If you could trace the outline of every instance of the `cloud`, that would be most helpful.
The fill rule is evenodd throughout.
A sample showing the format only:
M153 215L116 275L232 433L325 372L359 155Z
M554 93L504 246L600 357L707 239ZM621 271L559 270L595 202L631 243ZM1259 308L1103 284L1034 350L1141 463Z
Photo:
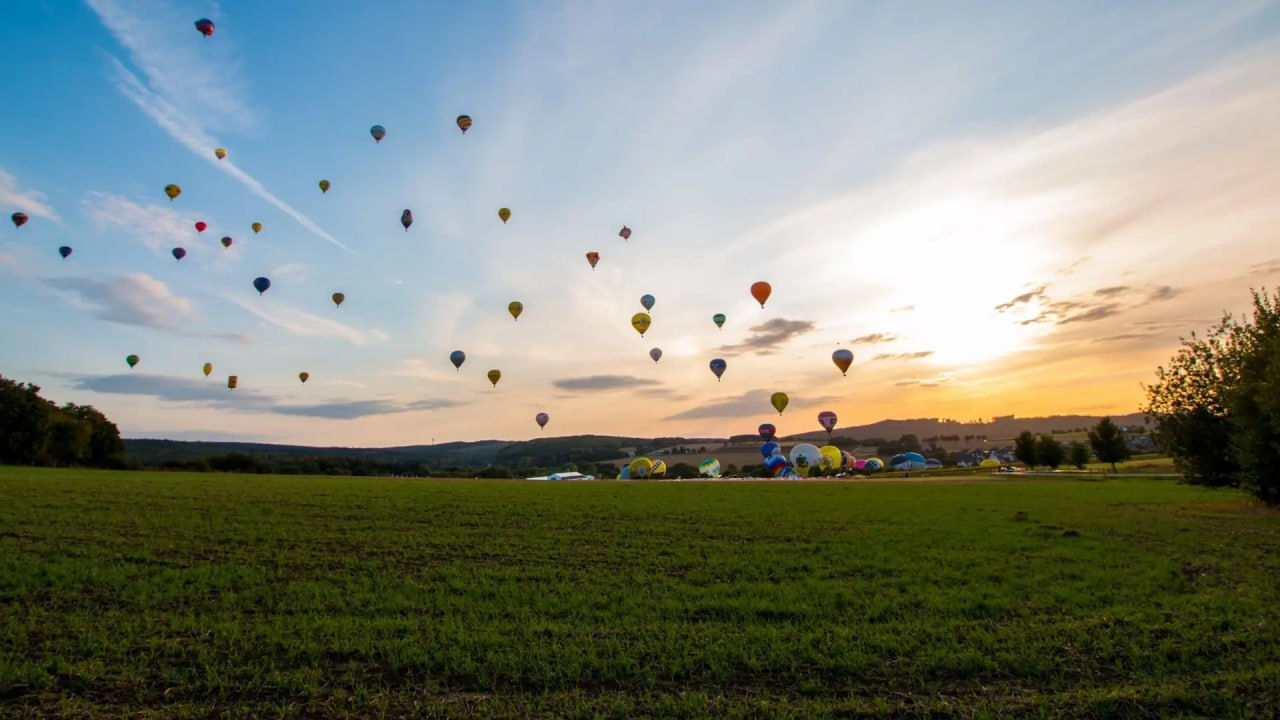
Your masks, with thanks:
M885 353L876 355L872 360L905 360L920 359L928 357L935 353L932 351L918 351L916 352L893 353L895 354Z
M1258 263L1251 266L1251 274L1264 275L1280 272L1280 259L1273 259L1271 260Z
M661 384L658 381L630 376L610 375L595 375L577 378L562 379L553 381L553 385L560 389L570 391L584 391L588 392L607 391L629 388L653 388Z
M1182 293L1182 289L1172 287L1172 286L1163 285L1156 288L1148 294L1148 301L1153 302L1157 302L1170 299Z
M1042 285L1034 290L1021 294L1006 302L997 305L994 309L998 312L1004 312L1013 308L1019 305L1028 304L1035 300L1043 297L1047 286Z
M244 333L236 332L229 333L225 333L215 334L211 337L227 340L239 344L245 345L252 344L253 340L252 337Z
M1101 288L1094 291L1094 296L1109 297L1127 292L1131 289L1129 286L1125 286L1114 286Z
M203 406L259 413L332 419L354 419L362 417L458 407L463 403L445 399L427 399L406 403L399 403L387 400L334 400L329 402L290 405L280 403L270 395L245 388L229 389L222 383L212 379L202 380L136 373L102 376L73 376L73 386L78 389L100 393L148 396L175 403L191 403Z
M770 397L773 392L760 390L747 392L734 397L725 398L695 407L665 418L666 421L677 420L723 418L736 418L757 415L767 411L771 412ZM808 398L799 398L791 393L789 406L792 406L832 402L840 399L830 396L824 396Z
M1083 311L1058 320L1057 325L1063 325L1080 322L1091 322L1107 318L1120 313L1121 309L1119 304L1110 303L1093 307Z
M31 216L44 218L56 222L62 222L56 211L46 202L45 194L34 190L19 190L17 180L14 176L0 169L0 207L13 208L24 212Z
M915 305L905 305L890 309L889 312L894 313L909 312L915 310Z
M117 323L144 326L186 334L183 326L197 319L191 300L173 294L165 283L143 273L134 273L107 280L77 277L49 278L43 282L68 296L78 305L101 319Z
M750 328L751 334L743 341L735 345L722 346L720 350L726 352L753 351L759 354L768 354L792 339L812 331L815 327L814 322L803 320L791 320L783 318L775 318Z
M326 318L285 306L271 304L267 310L258 303L252 303L232 295L223 295L226 299L265 321L290 333L298 336L344 339L355 345L363 345L373 342L384 342L389 339L389 335L383 331L375 329L367 331L359 330L332 319Z
M167 206L156 204L141 205L121 195L91 190L82 201L90 219L99 227L117 229L138 239L150 249L168 254L174 246L185 245L189 247L199 242L192 234L195 221L201 218L196 214L179 211Z
M872 333L857 337L849 341L852 344L866 344L887 343L897 340L897 336L892 333Z

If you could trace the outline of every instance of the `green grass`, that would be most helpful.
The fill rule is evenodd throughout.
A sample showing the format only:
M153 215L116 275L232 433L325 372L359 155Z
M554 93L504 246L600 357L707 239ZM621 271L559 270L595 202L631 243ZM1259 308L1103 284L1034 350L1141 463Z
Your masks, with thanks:
M0 468L0 717L679 717L1277 717L1280 708L1280 516L1250 505L1241 495L1152 480L1047 480L952 483L536 483L111 473Z

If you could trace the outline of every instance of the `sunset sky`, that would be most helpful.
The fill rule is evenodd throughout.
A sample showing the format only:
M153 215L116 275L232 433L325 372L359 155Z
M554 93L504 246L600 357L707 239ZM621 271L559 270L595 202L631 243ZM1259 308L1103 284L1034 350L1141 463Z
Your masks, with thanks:
M0 146L0 375L41 385L44 397L98 406L129 436L375 446L572 434L727 436L773 421L781 434L816 430L819 410L836 410L842 427L888 418L1131 413L1180 338L1250 304L1249 290L1280 283L1280 2L798 2L494 3L69 0L0 6L0 65L6 68ZM644 293L654 294L653 326L642 339L628 324ZM763 310L748 293L753 281L770 281L774 293ZM842 346L856 355L846 378L829 359ZM792 397L782 418L767 403L778 389ZM707 366L714 357L729 363L719 383ZM207 39L193 25L202 16L217 24ZM459 372L447 360L456 348L468 355ZM6 219L16 210L31 216L20 230ZM261 297L251 284L260 275L274 283ZM463 112L475 120L464 136L454 122ZM506 313L512 299L526 308L517 322ZM184 191L171 203L162 190L171 182ZM381 144L368 135L374 123L388 130ZM532 420L540 410L552 417L544 432ZM495 389L484 376L493 367L504 374ZM416 220L406 233L399 221L406 207Z

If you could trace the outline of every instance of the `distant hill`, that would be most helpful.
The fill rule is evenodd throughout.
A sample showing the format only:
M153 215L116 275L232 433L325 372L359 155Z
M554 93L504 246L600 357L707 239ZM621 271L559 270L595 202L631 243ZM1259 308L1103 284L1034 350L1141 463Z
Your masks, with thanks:
M990 422L968 423L936 418L885 420L866 425L842 427L833 431L832 436L852 437L861 440L876 438L895 440L906 434L913 434L922 440L927 437L960 436L963 445L965 436L984 435L988 441L1010 440L1026 429L1038 435L1056 432L1067 432L1096 425L1104 416L1069 415L1021 418L1011 415L993 418ZM1139 427L1147 424L1143 413L1110 416L1115 423L1123 427ZM812 440L825 439L828 433L819 429L814 431L785 436L789 440ZM817 425L816 416L811 423Z

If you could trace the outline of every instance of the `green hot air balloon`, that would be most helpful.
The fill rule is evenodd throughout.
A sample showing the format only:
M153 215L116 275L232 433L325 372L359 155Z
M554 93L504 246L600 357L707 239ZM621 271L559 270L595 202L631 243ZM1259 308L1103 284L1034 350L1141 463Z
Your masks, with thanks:
M722 313L718 313L713 316L713 321L718 328L722 328L726 320L726 316Z
M131 354L126 357L126 362L130 368L134 367L138 364L140 360L139 356L135 354Z

